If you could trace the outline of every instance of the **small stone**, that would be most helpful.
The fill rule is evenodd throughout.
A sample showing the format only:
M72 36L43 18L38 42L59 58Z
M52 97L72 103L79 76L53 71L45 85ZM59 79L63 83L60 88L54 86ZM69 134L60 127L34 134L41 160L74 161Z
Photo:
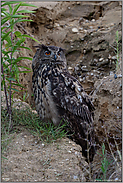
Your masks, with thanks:
M68 9L71 9L71 7L68 7Z
M83 50L84 55L86 52L86 50Z
M78 29L81 31L84 29L82 27Z
M56 24L55 22L54 27L59 27L60 26L57 22Z
M87 30L84 30L85 33L87 33Z
M89 26L90 29L93 29L93 26Z
M85 20L86 23L90 22L88 21L90 20Z
M93 22L95 22L95 19L90 20Z
M78 29L76 28L72 28L72 32L74 33L78 33Z
M42 143L43 148L44 146L46 145Z
M116 76L119 78L122 78L122 74L120 74Z
M117 60L116 56L114 56L113 55L112 60Z
M110 73L110 75L113 75L114 74L111 70Z
M110 54L109 53L109 57L107 58L111 59L112 58Z
M70 153L71 153L71 151L67 151Z
M78 176L74 176L74 179L78 179Z
M100 62L104 59L102 58L100 58L99 61Z
M82 69L88 67L86 65L81 67Z
M117 106L117 109L119 109L119 106Z
M73 68L72 67L68 67L68 70L73 70Z
M80 70L79 67L75 67L75 70L78 71Z

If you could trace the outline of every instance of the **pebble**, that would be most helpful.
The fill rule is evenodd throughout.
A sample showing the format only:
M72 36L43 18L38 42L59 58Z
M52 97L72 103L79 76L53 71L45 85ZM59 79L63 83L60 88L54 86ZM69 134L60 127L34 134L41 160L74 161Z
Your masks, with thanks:
M86 23L90 22L88 21L90 20L85 20Z
M120 74L116 76L119 78L122 78L122 74Z
M56 24L55 22L54 27L59 27L60 26L57 22Z
M72 28L72 32L74 33L78 33L78 29L76 28Z
M89 26L90 29L93 29L93 26Z
M43 148L44 146L46 145L42 143Z
M68 9L71 9L71 7L68 7Z
M111 70L110 73L110 75L113 75L114 74Z
M71 151L67 151L70 153L71 153Z
M95 22L95 19L90 20L93 22Z
M81 31L84 29L82 27L78 29Z
M78 179L78 176L74 176L74 179Z
M68 70L73 70L73 68L72 67L68 67Z
M86 52L86 50L83 50L84 55Z
M114 56L113 55L112 60L117 60L116 56Z
M80 70L79 67L75 67L75 70L78 71Z
M99 61L100 62L104 59L102 58L100 58Z

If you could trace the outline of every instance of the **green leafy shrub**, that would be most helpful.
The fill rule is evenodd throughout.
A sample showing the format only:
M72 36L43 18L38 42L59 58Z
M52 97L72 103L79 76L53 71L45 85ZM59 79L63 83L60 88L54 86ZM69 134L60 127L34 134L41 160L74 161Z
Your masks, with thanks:
M34 13L34 11L26 10L19 10L19 8L23 6L27 6L36 7L36 6L23 2L19 1L11 1L5 2L7 1L2 1L1 4L1 52L1 79L2 77L1 84L1 89L4 90L7 110L7 114L9 115L10 127L11 129L12 127L12 101L13 95L14 93L20 91L15 88L19 86L23 88L22 84L19 81L19 73L26 73L31 71L28 67L19 66L19 61L27 59L28 60L32 60L32 58L28 57L19 56L18 58L14 57L15 53L20 52L20 49L25 49L29 50L31 49L25 46L24 47L24 43L26 39L26 38L30 38L38 42L39 43L37 40L32 37L15 30L14 28L17 23L28 21L33 21L29 19L26 18L30 16L22 15L22 13ZM24 69L24 71L20 71L20 67Z

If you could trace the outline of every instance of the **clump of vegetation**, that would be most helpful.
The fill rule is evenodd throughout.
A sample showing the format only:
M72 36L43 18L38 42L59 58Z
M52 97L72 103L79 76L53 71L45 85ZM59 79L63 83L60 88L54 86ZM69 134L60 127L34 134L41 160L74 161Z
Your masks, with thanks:
M20 10L18 9L22 6L30 6L37 7L35 6L24 2L18 1L11 1L5 2L7 1L2 1L1 4L1 74L2 72L1 77L2 78L1 83L1 90L5 92L6 108L7 112L5 113L8 115L9 119L9 129L12 129L12 102L13 94L20 91L15 88L19 86L19 87L24 88L20 82L19 81L19 74L21 73L25 73L30 72L29 68L23 66L19 66L19 61L27 59L28 60L32 60L32 58L28 57L23 57L23 53L19 50L24 49L30 50L30 48L26 47L24 43L27 37L28 38L32 39L38 42L37 40L32 37L28 36L30 35L23 34L19 31L16 31L15 28L16 24L19 23L27 21L33 21L29 19L26 18L30 16L27 16L23 14L26 13L34 13L34 11L26 10ZM15 52L16 53L19 52L21 56L20 55L17 59L15 56ZM24 71L20 71L20 67L24 69Z
M55 126L54 124L50 122L44 123L44 122L40 120L39 116L35 113L33 113L27 106L26 108L20 109L19 110L14 108L12 108L13 120L13 132L10 136L9 123L9 115L6 115L6 113L5 109L2 108L1 113L1 120L2 126L1 130L2 134L1 144L2 148L2 154L6 148L13 138L14 132L18 132L17 133L23 130L23 129L27 129L32 134L37 137L37 139L41 140L44 142L48 143L55 142L57 139L62 138L66 136L65 127L66 124Z
M107 181L107 173L110 163L107 157L107 152L105 148L105 144L103 142L102 149L102 154L98 153L102 159L101 163L101 167L102 175L100 179L96 179L99 181Z

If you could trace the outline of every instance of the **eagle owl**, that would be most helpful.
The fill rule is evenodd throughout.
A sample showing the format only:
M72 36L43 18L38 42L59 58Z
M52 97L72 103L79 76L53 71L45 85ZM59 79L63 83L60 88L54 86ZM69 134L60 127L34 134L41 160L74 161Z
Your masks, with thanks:
M33 59L32 64L33 74L32 78L34 97L36 109L41 119L45 121L50 119L56 125L58 125L62 119L62 123L67 120L67 126L68 126L67 130L71 135L72 140L73 140L82 147L82 154L86 159L86 161L93 161L93 158L96 151L95 141L95 137L93 123L93 113L94 107L89 97L85 92L82 86L77 79L70 74L67 69L67 65L64 50L63 48L52 46L39 45L36 53Z

